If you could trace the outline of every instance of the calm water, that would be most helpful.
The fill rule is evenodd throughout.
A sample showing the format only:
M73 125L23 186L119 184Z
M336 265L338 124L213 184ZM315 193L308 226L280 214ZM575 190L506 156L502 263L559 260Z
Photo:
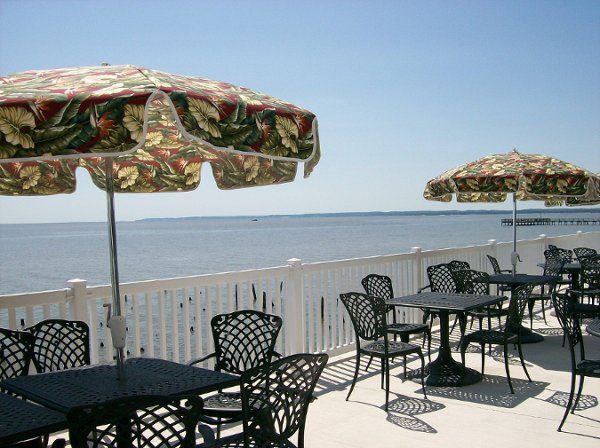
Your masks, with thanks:
M431 249L484 243L493 238L499 241L512 241L512 228L500 226L500 220L505 215L433 216L307 217L269 217L253 221L249 218L221 218L217 219L125 222L117 224L120 278L122 282L283 265L290 258L299 258L307 262L406 252L413 246ZM67 280L74 278L87 279L89 285L109 284L107 227L105 223L72 223L63 224L0 225L0 294L64 288ZM543 233L550 236L585 231L600 231L600 226L541 226L518 229L518 238L531 238ZM597 213L572 215L544 213L544 217L598 217Z

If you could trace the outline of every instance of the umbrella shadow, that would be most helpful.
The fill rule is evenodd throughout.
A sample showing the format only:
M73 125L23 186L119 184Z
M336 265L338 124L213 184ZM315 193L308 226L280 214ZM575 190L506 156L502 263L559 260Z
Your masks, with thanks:
M443 404L434 402L428 399L424 399L416 397L411 397L395 394L397 398L391 400L388 404L388 413L386 419L389 422L401 428L413 431L433 434L438 432L435 428L430 425L416 416L441 410L447 407Z
M582 394L578 403L574 410L585 410L599 406L598 405L598 397L591 395ZM549 403L559 406L563 408L566 408L569 398L569 393L561 391L555 391L554 394L544 400Z

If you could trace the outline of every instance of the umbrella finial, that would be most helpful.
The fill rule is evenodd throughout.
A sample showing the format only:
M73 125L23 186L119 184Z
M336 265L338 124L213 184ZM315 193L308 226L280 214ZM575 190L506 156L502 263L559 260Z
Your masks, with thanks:
M513 152L517 154L520 154L516 147L514 147L512 151Z
M107 62L103 62L102 61L101 66L105 67L106 66L111 66L111 64Z

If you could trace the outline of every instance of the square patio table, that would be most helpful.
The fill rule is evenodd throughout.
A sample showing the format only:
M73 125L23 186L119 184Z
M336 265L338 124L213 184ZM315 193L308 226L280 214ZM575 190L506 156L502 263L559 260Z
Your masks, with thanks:
M0 393L0 446L4 446L66 429L67 423L64 414L43 407L4 393Z
M395 306L410 307L433 310L438 313L440 322L440 346L437 358L426 366L428 374L426 384L430 386L462 386L472 384L481 380L481 374L473 369L467 368L460 363L454 360L451 354L449 335L449 314L462 313L496 304L506 300L505 296L491 295L446 293L436 292L424 292L386 300L386 305Z
M530 283L544 283L548 284L557 280L558 280L558 277L545 275L535 275L519 273L514 275L511 273L506 273L504 274L495 274L489 276L488 283L493 284L503 284L507 285L511 288L511 292L519 286ZM528 328L521 325L521 328L509 328L510 331L515 333L520 332L522 344L543 342L544 338L541 334L535 333Z
M149 395L169 396L190 395L198 395L234 386L239 384L239 377L224 373L165 360L150 358L130 358L124 362L124 380L117 379L117 369L115 365L105 365L89 366L54 372L7 379L0 383L0 387L49 408L66 414L76 406L100 404L113 399Z

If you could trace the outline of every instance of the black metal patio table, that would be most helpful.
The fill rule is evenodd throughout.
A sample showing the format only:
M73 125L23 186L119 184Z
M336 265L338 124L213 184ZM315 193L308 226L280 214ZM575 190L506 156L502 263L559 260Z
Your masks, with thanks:
M600 319L596 319L587 325L586 330L589 334L598 337L600 337Z
M493 284L503 284L507 285L511 288L511 292L519 286L530 283L551 283L557 280L557 277L545 275L535 275L519 273L515 274L509 273L503 274L495 274L489 276L488 283ZM535 333L528 328L522 326L519 328L508 328L508 330L515 333L520 332L522 344L542 342L544 339L542 335Z
M150 358L131 358L124 362L124 380L117 379L117 369L115 365L101 365L84 367L42 374L18 377L4 380L0 385L4 389L22 396L30 400L66 414L72 409L78 406L99 404L113 399L149 395L174 396L203 394L239 384L239 377L224 373L165 360Z
M63 430L67 428L67 423L64 414L51 410L39 405L34 404L7 394L0 393L0 447L26 440L54 432Z
M410 307L433 310L438 314L440 322L440 346L437 358L427 366L428 376L425 383L430 386L462 386L472 384L481 380L481 374L473 369L467 368L452 358L449 337L449 314L461 313L495 304L506 300L505 296L491 295L465 294L430 292L423 292L402 297L393 298L385 301L388 305L393 306Z

